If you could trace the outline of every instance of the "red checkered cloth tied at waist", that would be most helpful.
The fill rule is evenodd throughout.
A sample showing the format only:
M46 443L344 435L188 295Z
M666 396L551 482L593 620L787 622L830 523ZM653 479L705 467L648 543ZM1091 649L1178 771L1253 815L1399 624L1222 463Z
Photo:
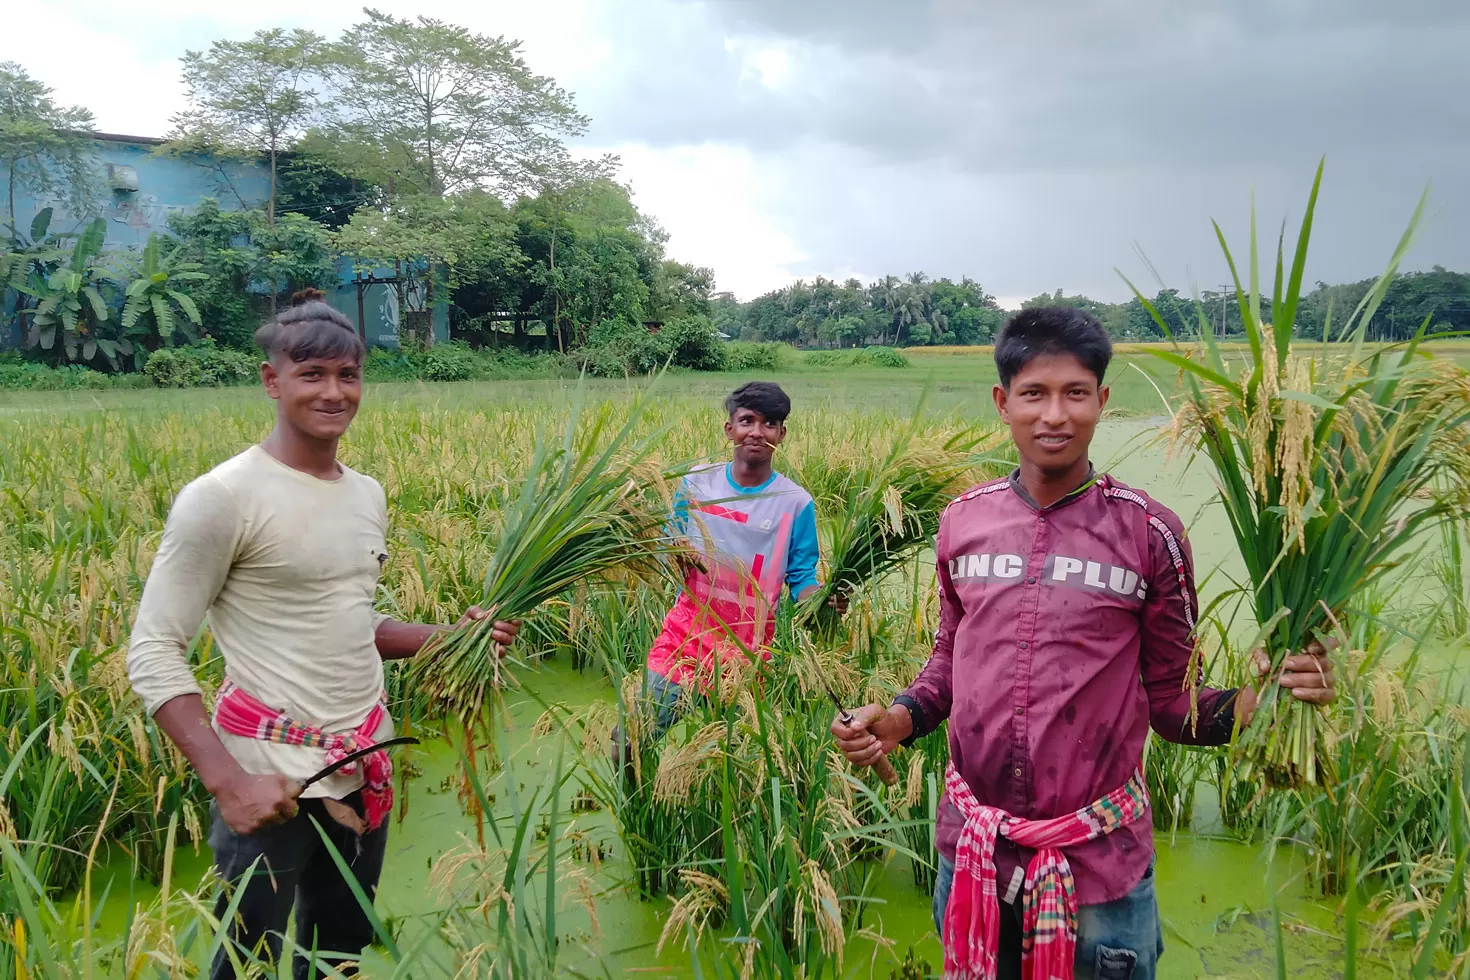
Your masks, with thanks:
M220 729L233 735L275 743L326 749L325 764L329 765L351 753L375 744L374 737L387 715L386 707L380 700L356 730L346 733L325 733L319 728L295 722L283 712L265 705L227 679L217 697L214 710L214 722ZM393 797L391 760L387 751L371 754L338 770L342 775L352 775L362 766L365 783L362 792L365 812L364 817L369 830L377 829L392 810Z
M1093 840L1137 820L1147 812L1149 801L1142 775L1136 769L1125 785L1073 813L1042 820L1016 818L996 807L981 805L951 762L946 773L946 793L965 820L956 848L954 880L945 912L943 934L945 980L996 980L999 942L999 908L994 857L997 834L1002 834L1019 846L1037 851L1026 869L1023 894L1022 980L1073 980L1077 921L1077 905L1071 868L1062 849Z

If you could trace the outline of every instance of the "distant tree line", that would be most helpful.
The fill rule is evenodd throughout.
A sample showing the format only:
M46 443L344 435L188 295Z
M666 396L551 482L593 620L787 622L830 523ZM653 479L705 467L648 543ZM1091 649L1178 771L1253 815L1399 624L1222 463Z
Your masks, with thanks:
M730 338L748 341L780 341L800 346L853 347L868 345L913 346L936 344L978 345L991 341L1006 315L979 283L967 277L957 283L947 278L932 280L921 271L902 278L887 276L867 285L854 278L840 283L818 275L810 283L800 279L791 285L740 304L730 293L716 293L710 300L716 326Z
M876 344L903 346L989 344L1009 314L971 278L931 280L921 272L902 278L888 276L866 285L853 278L841 283L818 276L740 303L727 293L716 293L710 300L716 325L725 335L747 341L781 341L801 346L848 347ZM1167 327L1167 335L1139 298L1116 304L1061 290L1032 297L1021 304L1022 308L1062 305L1088 310L1098 317L1115 341L1146 341L1197 336L1203 323L1218 336L1242 336L1241 311L1234 290L1203 291L1195 297L1167 287L1148 299ZM1401 273L1391 283L1383 302L1366 327L1369 340L1406 340L1427 320L1431 332L1470 331L1470 275L1435 266L1430 271ZM1373 286L1374 278L1335 286L1320 282L1304 297L1295 322L1297 333L1307 338L1338 337L1338 331Z
M1400 273L1390 284L1383 301L1367 327L1367 339L1384 341L1409 339L1426 321L1431 332L1453 332L1470 330L1470 274L1449 271L1437 264L1430 271ZM1202 291L1197 298L1173 289L1163 289L1149 300L1174 336L1196 337L1204 323L1219 336L1241 336L1243 331L1240 306L1234 290ZM1332 285L1322 282L1304 296L1295 323L1296 334L1303 337L1337 339L1344 324L1371 289L1377 279L1366 279L1353 283ZM1137 297L1124 303L1103 303L1081 295L1068 296L1059 291L1028 299L1022 306L1065 305L1088 309L1100 318L1115 340L1158 340L1165 335ZM1269 307L1270 296L1262 296L1263 307Z

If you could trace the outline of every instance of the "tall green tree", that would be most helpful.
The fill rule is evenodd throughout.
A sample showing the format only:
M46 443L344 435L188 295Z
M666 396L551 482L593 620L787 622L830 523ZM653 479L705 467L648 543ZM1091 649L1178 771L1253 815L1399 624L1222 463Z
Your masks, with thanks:
M398 195L379 208L361 208L333 238L334 247L366 269L385 265L396 269L407 290L422 295L427 309L432 313L435 293L446 285L452 290L482 279L519 271L523 264L513 245L514 225L500 200L482 190L445 197L421 194Z
M604 320L617 319L636 324L649 317L656 280L662 273L664 233L637 211L626 188L605 177L578 187L573 196L576 206L565 210L565 200L556 192L523 199L517 205L520 247L530 262L534 288L527 293L535 311L566 350L584 343L591 329ZM556 260L551 261L553 244Z
M395 192L439 196L474 187L493 187L514 192L527 188L537 170L560 151L563 138L583 132L588 121L576 111L570 96L549 78L532 73L520 56L519 42L481 35L427 16L401 19L367 8L365 21L352 27L333 48L333 69L341 118L326 130L339 158L338 168Z
M215 41L207 51L187 51L183 58L183 79L190 106L173 118L173 149L182 152L202 151L208 158L267 158L269 165L269 197L266 209L267 220L273 224L276 218L279 160L319 118L323 106L316 89L326 65L327 43L324 37L307 30L275 29L259 31L246 41Z
M551 79L531 72L520 56L519 42L482 35L431 17L399 18L368 8L365 20L348 30L332 49L331 70L338 93L339 118L321 131L321 143L337 170L385 189L389 202L380 219L360 212L341 233L348 243L358 238L353 225L367 226L389 220L397 227L389 237L398 245L418 238L426 249L421 255L431 263L426 280L426 305L432 310L441 271L432 267L445 255L458 255L462 244L440 220L445 212L431 201L471 190L492 190L508 197L543 187L548 176L566 168L565 137L583 132L588 121L576 111L570 96ZM420 217L426 226L416 231L408 225Z
M714 270L707 267L698 267L674 260L664 259L660 266L652 287L649 312L652 317L662 320L672 320L692 316L709 316L711 312L710 298L715 283Z
M0 62L0 165L5 175L9 239L17 241L16 192L59 197L62 206L75 218L85 218L95 210L100 188L92 112L80 106L64 107L55 102L52 89L35 80L16 62Z
M581 161L573 159L563 147L556 147L540 159L526 162L528 177L535 190L534 220L545 228L547 244L546 267L543 283L549 290L546 297L551 303L551 321L560 349L565 349L567 328L562 312L565 277L557 275L558 243L565 236L571 214L588 209L595 199L594 191L600 187L599 181L611 181L618 166L617 158L609 155L596 160ZM650 229L653 238L662 232ZM517 342L522 341L518 331Z

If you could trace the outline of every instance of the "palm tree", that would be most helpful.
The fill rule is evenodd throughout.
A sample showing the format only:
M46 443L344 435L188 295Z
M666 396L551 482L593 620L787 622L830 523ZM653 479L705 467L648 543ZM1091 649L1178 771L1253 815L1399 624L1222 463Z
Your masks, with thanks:
M947 330L948 324L948 318L946 314L939 310L935 309L930 312L929 322L934 329L934 341L938 342L940 334Z
M803 279L797 279L792 285L782 292L782 301L783 311L789 316L795 313L799 305L804 305L808 298L808 289Z
M891 275L884 277L872 286L872 303L875 308L881 309L889 315L891 324L895 326L895 340L898 332L897 321L897 314L902 302L900 286L900 280ZM886 331L879 339L886 340Z
M927 309L927 298L919 288L911 287L904 290L898 312L898 322L901 327L906 327L926 320ZM896 329L894 339L895 344L900 340L899 332Z

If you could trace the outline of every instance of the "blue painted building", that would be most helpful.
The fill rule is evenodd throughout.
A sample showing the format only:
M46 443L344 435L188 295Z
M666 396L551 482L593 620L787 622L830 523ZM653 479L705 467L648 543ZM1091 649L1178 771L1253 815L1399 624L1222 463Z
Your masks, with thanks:
M167 233L169 214L191 210L205 197L213 197L227 210L262 207L269 197L269 173L265 163L241 163L204 156L183 157L155 152L168 141L156 138L98 133L97 156L104 188L99 215L107 220L106 248L140 249L153 232ZM401 324L423 331L431 320L436 341L448 338L448 303L436 300L432 318L424 313L422 292L394 281L393 269L355 270L353 261L342 259L337 262L338 282L327 291L329 302L355 322L366 344L397 349ZM37 213L47 207L53 208L52 232L79 229L95 215L70 215L55 196L29 194L17 187L15 225L26 230ZM4 206L4 193L0 188L0 211Z
M169 213L187 211L207 196L218 199L222 207L229 209L259 207L269 196L268 172L263 166L216 161L212 159L191 160L154 153L166 140L110 134L97 134L97 156L104 188L99 215L107 220L106 242L109 248L141 248L152 232L166 232ZM36 213L49 206L54 209L52 229L57 232L80 227L95 215L69 215L59 199L44 195L33 197L18 189L16 203L16 225L26 229Z

